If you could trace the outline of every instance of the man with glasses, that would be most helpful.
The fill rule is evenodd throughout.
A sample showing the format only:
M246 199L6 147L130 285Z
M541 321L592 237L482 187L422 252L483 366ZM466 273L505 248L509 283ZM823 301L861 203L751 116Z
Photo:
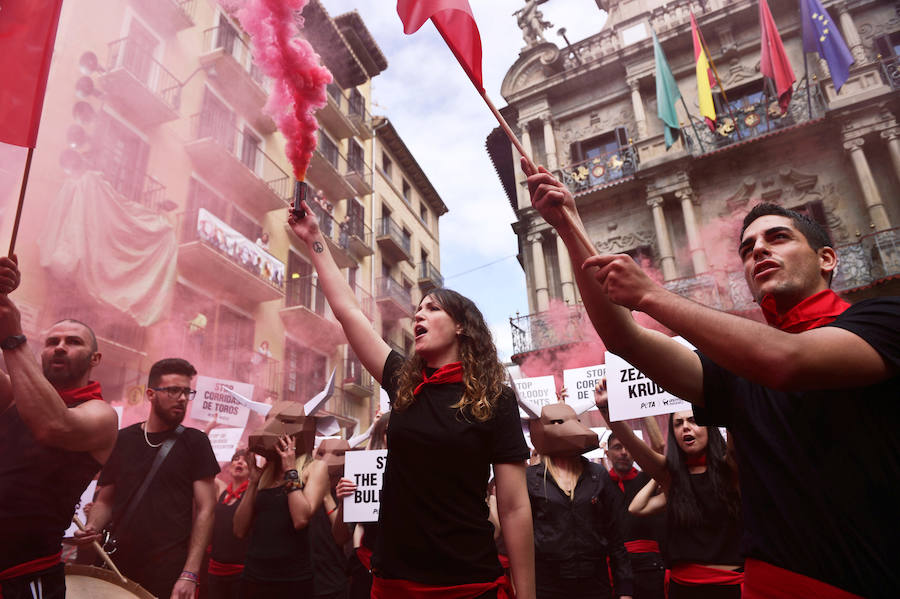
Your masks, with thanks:
M207 435L197 429L180 426L190 401L196 395L190 384L197 372L189 362L177 357L157 361L151 368L146 392L151 408L148 419L121 430L114 450L100 476L98 496L90 512L87 530L78 535L83 543L94 540L102 529L112 522L111 531L115 540L114 561L124 574L161 599L192 599L195 594L204 551L210 541L215 503L214 478L219 469ZM161 449L174 437L174 441L144 492L138 494Z

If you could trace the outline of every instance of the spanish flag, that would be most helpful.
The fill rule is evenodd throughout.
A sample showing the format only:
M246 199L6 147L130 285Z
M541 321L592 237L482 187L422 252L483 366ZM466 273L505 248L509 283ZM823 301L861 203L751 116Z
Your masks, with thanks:
M702 44L699 29L693 14L691 12L691 23L697 84L699 111L704 118L711 131L716 131L716 113L711 88L715 81L714 75L710 69L709 60Z

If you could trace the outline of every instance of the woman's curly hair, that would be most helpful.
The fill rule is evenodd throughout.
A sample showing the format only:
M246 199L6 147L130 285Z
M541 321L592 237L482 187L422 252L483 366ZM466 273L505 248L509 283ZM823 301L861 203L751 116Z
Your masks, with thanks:
M482 314L472 301L458 293L448 289L438 288L430 291L425 297L430 296L452 319L462 329L459 338L459 359L462 363L464 391L461 400L452 407L460 409L464 416L483 422L493 418L496 403L502 392L507 373L499 361L491 334ZM397 395L393 408L401 412L415 402L414 389L422 382L425 360L415 353L405 361L398 374Z

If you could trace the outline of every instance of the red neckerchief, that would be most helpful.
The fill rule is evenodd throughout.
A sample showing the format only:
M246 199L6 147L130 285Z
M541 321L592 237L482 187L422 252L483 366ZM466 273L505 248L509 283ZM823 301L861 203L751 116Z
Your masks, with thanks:
M705 452L701 454L693 456L690 455L686 456L686 464L688 468L694 467L705 466L707 465L707 455Z
M624 482L632 480L638 476L638 471L633 466L630 471L623 476L618 474L618 472L613 468L609 470L609 474L612 480L616 482L623 493L625 493Z
M223 499L223 503L226 504L233 499L240 499L248 487L249 480L245 480L235 491L233 488L233 483L229 483L225 491L226 495Z
M81 388L58 390L59 395L68 406L78 403L90 400L102 400L102 393L100 383L95 381L89 381L87 385Z
M426 384L441 384L458 382L462 382L462 366L461 362L453 362L445 365L439 368L429 377L423 368L423 380L415 389L413 393L416 396Z
M797 304L783 315L779 316L775 309L775 300L771 294L766 295L759 304L762 311L768 323L772 326L789 333L797 333L809 330L831 323L852 304L841 299L833 290L827 289L806 298Z

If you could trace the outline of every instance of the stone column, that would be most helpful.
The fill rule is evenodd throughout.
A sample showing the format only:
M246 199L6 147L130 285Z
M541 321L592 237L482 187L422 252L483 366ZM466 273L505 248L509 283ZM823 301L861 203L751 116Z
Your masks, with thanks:
M557 154L557 150L553 122L551 115L547 114L541 117L543 124L543 129L544 143L548 170L553 171L559 167Z
M677 275L674 259L674 254L662 206L663 202L662 197L656 196L648 199L647 204L651 207L658 247L660 254L660 264L664 280L667 281L674 279Z
M511 144L512 148L513 164L513 172L516 173L516 179L518 183L517 194L518 204L520 208L527 207L531 205L530 197L526 182L527 178L519 166L519 151ZM522 121L518 123L520 134L520 140L524 149L530 157L532 153L530 135L527 122Z
M533 233L527 237L527 241L531 244L532 252L533 282L535 291L536 307L538 312L546 311L549 307L549 294L544 254L543 249L543 233Z
M685 190L675 191L675 195L680 201L683 213L686 233L690 250L693 268L695 275L703 274L709 270L707 258L701 237L694 209L694 195L691 189L683 189Z
M893 167L898 180L900 180L900 128L895 127L882 132L881 131L881 136L886 142Z
M640 92L638 78L627 80L631 91L631 96L637 129L637 137L643 140L647 135L647 124L643 101Z
M559 235L553 233L556 239L562 295L563 300L569 305L574 305L576 301L574 275L570 258L565 244Z
M865 204L868 210L871 222L877 231L889 229L891 226L880 194L877 187L863 150L864 140L861 138L844 141L844 148L848 151L859 182Z
M839 17L844 39L857 65L862 64L865 60L865 53L861 38L853 20L849 12L848 3L844 2L838 7Z
M521 143L527 154L531 156L533 152L530 136L529 123L526 121L520 121L518 124L521 134ZM514 156L519 152L514 148L513 148Z

